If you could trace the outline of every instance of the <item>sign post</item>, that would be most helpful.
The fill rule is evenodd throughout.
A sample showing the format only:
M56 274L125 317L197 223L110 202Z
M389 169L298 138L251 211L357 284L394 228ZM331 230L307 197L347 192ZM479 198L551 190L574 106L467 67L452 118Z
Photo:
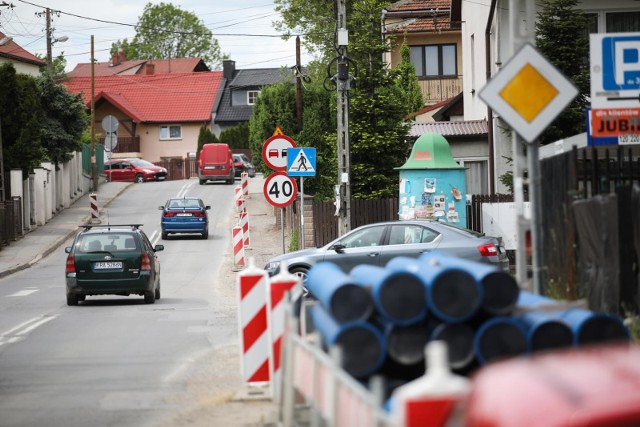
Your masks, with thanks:
M316 152L315 148L289 148L287 155L287 172L288 176L296 176L300 177L300 200L301 212L300 216L301 230L301 249L305 248L304 210L304 176L316 176Z
M272 206L281 208L282 246L285 254L284 208L292 203L295 199L297 195L297 183L286 175L288 156L288 149L297 147L295 141L282 133L281 129L277 127L272 137L268 138L263 145L262 150L262 158L266 165L276 172L269 175L265 181L263 188L263 192L267 200Z
M516 140L523 139L527 142L528 180L531 208L530 220L525 219L523 193L524 179L514 172L514 189L518 220L518 251L516 259L516 270L517 280L524 284L526 280L525 229L531 232L533 281L531 291L538 294L541 287L541 263L539 199L539 161L537 137L571 101L579 92L531 43L525 43L514 56L510 58L506 64L481 90L479 94L480 98L499 114L513 128ZM514 142L514 155L518 164L516 148L518 144Z

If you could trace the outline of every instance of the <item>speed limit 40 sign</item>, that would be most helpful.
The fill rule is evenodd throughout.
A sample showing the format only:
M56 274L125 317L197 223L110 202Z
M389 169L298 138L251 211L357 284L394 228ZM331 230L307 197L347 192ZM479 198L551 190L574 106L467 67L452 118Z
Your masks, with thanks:
M296 181L292 178L288 176L286 172L281 171L279 172L275 172L268 176L265 180L263 188L263 192L268 202L275 207L283 208L291 204L295 200L298 191Z

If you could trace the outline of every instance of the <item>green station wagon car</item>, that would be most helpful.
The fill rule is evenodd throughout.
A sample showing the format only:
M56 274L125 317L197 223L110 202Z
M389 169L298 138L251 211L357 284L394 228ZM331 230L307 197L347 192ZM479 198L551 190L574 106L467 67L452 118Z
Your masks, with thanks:
M67 304L72 306L92 295L117 295L128 296L133 294L143 296L145 304L153 304L160 296L160 263L155 253L164 250L164 245L152 245L145 233L140 228L141 224L128 224L126 225L85 225L77 234L71 247L66 247L64 251L68 254L66 262L66 292Z

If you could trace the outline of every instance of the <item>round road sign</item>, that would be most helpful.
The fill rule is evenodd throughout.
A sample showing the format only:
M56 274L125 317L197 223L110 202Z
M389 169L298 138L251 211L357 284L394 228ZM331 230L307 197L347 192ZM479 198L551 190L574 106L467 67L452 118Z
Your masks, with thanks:
M275 135L267 139L262 148L262 158L266 165L273 170L278 171L285 171L287 168L287 152L288 148L296 148L297 146L293 139L285 135Z
M263 192L268 202L275 207L283 208L291 204L295 200L298 191L296 182L292 177L287 176L286 172L279 171L271 174L265 180L263 188Z

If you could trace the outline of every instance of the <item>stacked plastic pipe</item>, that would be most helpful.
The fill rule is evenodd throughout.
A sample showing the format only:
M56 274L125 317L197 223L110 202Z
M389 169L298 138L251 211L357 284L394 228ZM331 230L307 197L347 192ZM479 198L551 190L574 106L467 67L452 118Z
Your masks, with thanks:
M326 348L336 345L341 346L341 367L358 380L366 380L373 375L384 374L390 389L419 377L425 372L424 348L428 342L436 340L447 343L449 367L456 373L466 374L491 361L539 351L630 339L630 334L620 318L612 314L596 312L580 308L568 308L549 298L521 291L515 280L509 273L491 265L466 260L430 251L418 258L396 257L384 267L358 265L347 274L334 264L326 262L318 263L310 269L307 281L308 290L318 301L311 314L315 330L319 333Z

